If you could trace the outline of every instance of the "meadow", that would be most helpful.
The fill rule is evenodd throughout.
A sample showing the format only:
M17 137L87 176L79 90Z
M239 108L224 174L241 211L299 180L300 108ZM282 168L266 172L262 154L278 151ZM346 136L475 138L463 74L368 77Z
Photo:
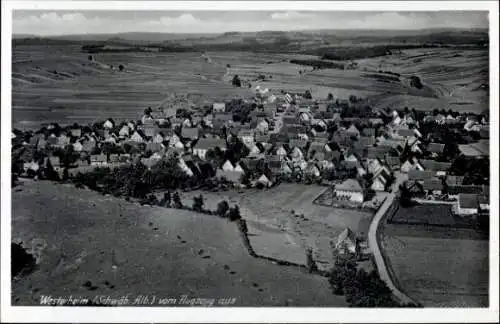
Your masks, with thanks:
M367 225L372 217L371 213L354 210L339 209L313 204L313 200L327 188L316 185L289 184L279 184L281 185L266 190L248 189L240 192L236 191L209 192L195 191L181 194L185 204L192 205L192 197L202 194L205 202L205 208L215 211L219 202L225 199L231 206L238 205L242 216L247 222L250 241L257 254L306 265L306 250L311 249L320 269L329 270L333 265L333 250L330 242L336 243L339 235L344 229L349 228L361 236L367 233Z
M389 268L397 285L410 296L422 303L426 307L488 307L489 271L488 257L489 253L489 241L476 233L471 229L456 229L390 224L383 229L382 245Z
M37 127L40 123L53 121L65 124L76 122L85 123L111 117L121 120L138 118L146 107L161 108L169 105L169 99L172 94L186 95L185 106L209 104L214 101L227 100L236 97L251 98L255 92L255 87L267 88L273 92L289 91L302 93L309 89L314 99L325 99L331 92L335 98L346 99L351 95L368 98L375 108L402 108L406 106L420 110L447 109L480 112L488 108L488 54L486 50L462 50L442 48L402 50L387 56L356 60L357 69L322 69L313 71L313 67L289 63L294 59L318 59L317 56L301 54L234 52L211 52L204 54L197 52L171 53L102 53L92 54L95 61L88 61L88 54L81 52L79 45L18 45L13 47L12 64L12 105L14 126L22 128ZM422 90L412 87L409 81L412 75L420 76L423 84ZM237 74L245 84L242 88L232 87L231 80ZM117 70L120 64L124 66L124 71ZM264 76L264 80L258 80L260 75ZM335 61L340 64L350 63Z
M38 267L34 272L20 280L14 279L12 283L12 305L39 305L41 295L66 296L69 290L73 296L84 296L88 298L99 295L115 298L129 294L129 299L141 295L180 299L183 294L192 298L237 298L233 306L331 306L346 307L344 298L332 294L326 278L309 274L296 268L277 265L265 260L252 258L247 252L235 224L217 217L166 208L141 206L88 190L78 189L71 185L61 185L46 181L25 181L12 189L12 242L20 242L37 257Z

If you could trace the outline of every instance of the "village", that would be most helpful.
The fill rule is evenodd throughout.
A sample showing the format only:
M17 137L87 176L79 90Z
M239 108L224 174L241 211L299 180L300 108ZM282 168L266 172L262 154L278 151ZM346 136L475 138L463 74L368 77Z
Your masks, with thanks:
M150 169L163 160L173 157L188 178L199 177L219 179L238 188L253 187L268 188L283 182L317 183L332 188L327 200L331 206L351 208L377 208L387 193L400 188L393 185L397 174L401 179L404 193L419 201L437 201L454 202L453 211L458 215L469 216L488 211L489 171L489 123L486 115L460 114L449 110L422 112L406 107L398 111L381 110L375 111L362 99L351 96L348 100L334 100L333 96L316 101L308 94L272 93L257 86L254 100L237 99L227 102L218 102L202 107L190 107L175 105L165 109L146 109L141 120L116 122L112 119L86 126L76 124L64 127L56 124L45 125L36 132L16 130L12 132L13 154L13 175L42 178L49 178L48 174L56 174L58 179L68 179L104 167L111 169L131 163L139 163Z

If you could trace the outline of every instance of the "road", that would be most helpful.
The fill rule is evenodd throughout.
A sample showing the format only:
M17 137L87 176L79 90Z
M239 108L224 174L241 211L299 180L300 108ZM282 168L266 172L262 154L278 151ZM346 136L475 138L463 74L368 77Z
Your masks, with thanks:
M380 243L377 238L377 230L388 209L392 204L396 196L396 194L400 184L406 180L406 174L396 173L396 179L393 185L393 191L387 197L382 205L374 216L369 228L368 239L368 243L374 257L380 278L386 283L400 303L406 304L411 303L415 303L415 301L401 291L395 286L389 273L380 249Z

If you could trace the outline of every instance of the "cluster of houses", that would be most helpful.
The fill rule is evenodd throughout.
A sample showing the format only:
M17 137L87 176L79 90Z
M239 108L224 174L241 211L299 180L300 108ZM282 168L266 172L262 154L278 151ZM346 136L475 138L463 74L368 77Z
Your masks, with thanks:
M414 113L383 110L373 113L370 117L354 118L342 117L342 108L349 103L342 101L334 105L327 101L315 101L287 94L275 95L260 92L256 98L258 106L250 112L249 121L244 123L234 121L233 115L224 102L213 103L210 112L205 113L195 109L189 116L180 116L175 109L166 109L157 116L147 112L140 120L117 123L110 118L96 127L69 126L56 131L55 125L48 125L44 132L37 132L28 136L23 132L12 133L12 140L25 149L20 157L23 163L24 172L35 172L49 164L57 171L63 169L59 158L50 154L51 149L63 149L69 146L80 156L73 166L73 173L102 166L115 166L133 162L140 162L150 168L166 157L176 156L180 167L190 176L196 175L198 166L213 161L213 151L223 152L228 149L228 144L236 138L248 148L248 155L236 161L227 160L214 166L216 177L225 179L237 185L247 176L252 175L251 183L269 187L280 179L309 180L314 181L329 180L335 183L334 191L337 198L359 203L365 202L367 190L380 191L389 190L395 171L409 174L407 185L412 191L428 194L440 194L444 183L449 182L448 188L455 186L458 194L475 194L468 192L460 192L460 178L448 175L451 163L435 160L442 154L446 144L430 142L419 132L419 123L435 123L437 128L447 123L462 123L466 131L485 132L489 127L486 120L465 116L426 115L422 120L418 120ZM461 155L488 158L488 140L486 136L480 141L460 146ZM36 160L33 153L40 150L50 153L42 160ZM467 208L469 200L461 197L459 212ZM409 151L411 157L403 158Z

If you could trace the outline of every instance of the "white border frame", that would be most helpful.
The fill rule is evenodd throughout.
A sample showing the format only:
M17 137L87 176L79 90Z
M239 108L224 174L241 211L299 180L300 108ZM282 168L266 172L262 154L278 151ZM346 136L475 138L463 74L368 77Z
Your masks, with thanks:
M345 1L326 2L306 1L302 2L260 1L191 1L165 1L15 1L3 0L2 5L1 108L1 230L1 305L0 322L145 322L271 322L276 321L294 323L311 321L316 322L465 322L498 322L499 314L499 297L498 290L499 268L499 220L498 169L499 118L498 29L499 9L497 1ZM189 11L194 8L198 10L291 10L295 11L328 10L373 11L426 11L449 10L484 10L490 12L490 86L491 146L490 150L491 200L490 276L490 285L489 308L392 309L311 308L170 308L150 307L146 308L126 307L107 308L77 307L11 307L10 256L10 243L11 179L10 175L11 161L11 47L12 9L53 10L181 10Z

